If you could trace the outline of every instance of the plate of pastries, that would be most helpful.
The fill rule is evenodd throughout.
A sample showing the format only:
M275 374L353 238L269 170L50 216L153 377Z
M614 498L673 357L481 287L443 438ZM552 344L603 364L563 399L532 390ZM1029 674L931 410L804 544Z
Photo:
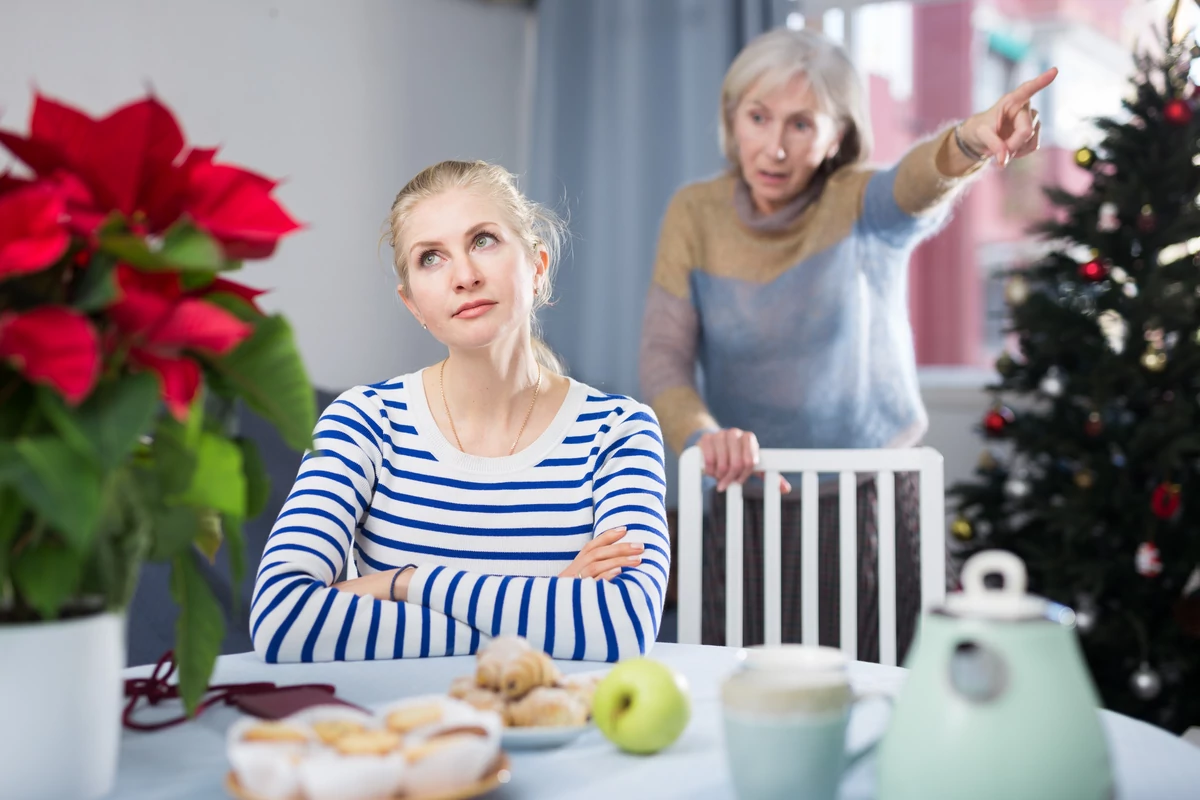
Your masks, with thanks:
M563 674L548 654L531 647L522 636L501 636L493 639L477 654L474 674L454 679L449 689L449 696L482 711L494 712L502 722L501 744L508 750L546 748L566 744L592 728L591 718L592 698L603 673Z
M442 694L409 698L386 705L374 713L337 705L314 706L275 722L245 716L227 731L227 754L231 767L226 777L226 791L237 800L458 800L481 796L510 780L509 760L501 748L502 722L499 715Z

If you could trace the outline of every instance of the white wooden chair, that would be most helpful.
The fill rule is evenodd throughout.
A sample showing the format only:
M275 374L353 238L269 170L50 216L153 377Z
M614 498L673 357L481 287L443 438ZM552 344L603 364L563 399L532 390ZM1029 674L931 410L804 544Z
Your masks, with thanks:
M781 643L781 473L801 473L801 636L803 644L818 644L818 474L839 473L840 648L853 660L857 650L858 559L857 554L857 473L874 473L878 493L880 661L884 664L897 664L895 545L895 472L920 473L920 577L922 610L945 599L945 527L943 456L929 447L868 450L808 450L762 449L760 467L764 472L764 637L766 645ZM679 642L701 643L702 579L703 458L699 447L691 447L679 459L677 576ZM743 513L742 486L736 483L726 489L726 645L741 646L743 613Z

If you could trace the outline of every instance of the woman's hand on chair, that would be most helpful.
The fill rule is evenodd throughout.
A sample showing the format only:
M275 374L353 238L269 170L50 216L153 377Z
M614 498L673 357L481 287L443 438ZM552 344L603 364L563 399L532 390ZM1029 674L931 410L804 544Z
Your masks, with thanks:
M622 568L639 566L644 546L641 542L620 542L627 532L623 526L606 531L590 540L571 563L558 577L565 578L591 578L611 580L621 573Z
M723 492L732 483L743 483L753 474L762 474L758 469L760 450L757 438L754 433L736 428L728 428L702 435L697 443L703 453L705 473L717 479L717 491ZM787 493L791 491L791 484L780 475L780 492Z

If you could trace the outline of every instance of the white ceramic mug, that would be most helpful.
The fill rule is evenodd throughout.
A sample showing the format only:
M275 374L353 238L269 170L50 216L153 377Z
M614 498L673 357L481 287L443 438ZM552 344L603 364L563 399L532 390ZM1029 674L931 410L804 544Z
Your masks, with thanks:
M722 683L721 692L726 755L739 800L834 800L844 771L874 748L873 744L853 754L846 753L846 733L852 707L865 697L857 696L850 687L845 654L834 648L797 645L745 648L738 652L739 668Z

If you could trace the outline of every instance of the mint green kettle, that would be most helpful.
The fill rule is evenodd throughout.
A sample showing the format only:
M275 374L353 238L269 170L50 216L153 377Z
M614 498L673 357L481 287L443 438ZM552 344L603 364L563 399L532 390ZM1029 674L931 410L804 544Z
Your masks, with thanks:
M1075 635L1073 611L1027 593L1025 563L1009 552L985 551L967 560L962 573L963 592L949 594L944 605L924 614L906 665L910 669L879 750L879 800L930 800L934 798L969 798L973 800L1106 800L1114 795L1106 742L1098 711L1098 698ZM989 589L983 581L989 573L1003 576L1003 589Z

